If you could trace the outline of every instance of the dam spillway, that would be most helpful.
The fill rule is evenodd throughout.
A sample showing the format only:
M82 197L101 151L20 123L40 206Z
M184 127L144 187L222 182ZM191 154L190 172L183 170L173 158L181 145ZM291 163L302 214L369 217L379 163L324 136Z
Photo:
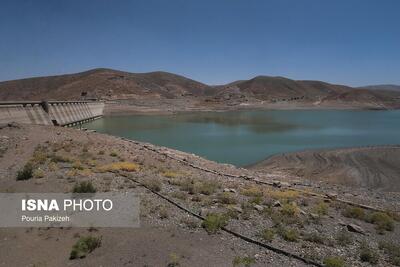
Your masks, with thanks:
M103 116L104 102L98 101L21 101L19 102L0 102L0 123L7 123L14 122L30 124L65 126L70 126L75 125L99 118Z

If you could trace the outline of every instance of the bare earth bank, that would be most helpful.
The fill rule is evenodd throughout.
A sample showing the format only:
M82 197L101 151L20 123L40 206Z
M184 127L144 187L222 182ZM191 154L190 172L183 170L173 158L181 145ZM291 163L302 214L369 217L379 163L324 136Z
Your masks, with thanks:
M250 169L267 173L271 171L283 171L302 178L306 180L328 182L332 184L337 184L355 187L362 187L377 190L396 192L400 192L400 145L387 146L367 147L341 149L308 151L291 153L273 156L251 166Z

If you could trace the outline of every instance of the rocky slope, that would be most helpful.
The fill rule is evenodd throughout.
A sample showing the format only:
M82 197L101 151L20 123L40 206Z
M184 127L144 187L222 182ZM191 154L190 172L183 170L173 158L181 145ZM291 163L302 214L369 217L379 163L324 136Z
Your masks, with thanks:
M398 242L400 235L398 216L394 211L399 207L400 196L355 188L317 186L312 183L305 185L298 181L289 183L275 181L291 177L283 171L264 174L212 162L193 155L166 148L95 133L84 132L74 129L28 125L6 125L0 127L0 192L70 192L83 181L90 182L98 192L135 192L141 199L141 228L122 229L118 228L0 228L0 258L3 265L8 266L271 266L366 266L395 266L400 248ZM101 245L80 259L69 259L72 247L79 240L88 236L101 238ZM17 174L28 162L33 166L32 177L26 180L16 180ZM355 203L373 206L385 211L377 211ZM175 203L194 213L185 212ZM193 213L204 217L203 221ZM174 204L164 199L169 198Z

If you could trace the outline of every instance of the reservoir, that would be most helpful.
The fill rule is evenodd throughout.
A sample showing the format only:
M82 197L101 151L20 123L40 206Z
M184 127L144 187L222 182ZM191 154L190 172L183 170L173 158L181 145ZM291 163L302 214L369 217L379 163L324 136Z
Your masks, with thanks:
M132 115L105 117L84 125L88 128L103 133L156 144L195 154L222 163L229 163L239 166L243 166L257 162L275 154L312 149L349 147L373 145L400 144L400 111L354 111L320 110L316 111L304 110L276 110L272 111L245 111L223 112L206 112L186 113L170 115Z

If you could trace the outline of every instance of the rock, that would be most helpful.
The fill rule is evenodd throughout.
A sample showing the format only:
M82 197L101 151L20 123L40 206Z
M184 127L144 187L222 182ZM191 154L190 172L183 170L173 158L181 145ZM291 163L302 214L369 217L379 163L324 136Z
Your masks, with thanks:
M301 209L299 210L300 214L304 215L308 214L303 210Z
M236 193L236 190L232 188L225 188L224 187L223 192L227 192Z
M276 187L281 188L282 186L285 187L290 187L290 183L286 182L278 181L273 181L273 186Z
M199 213L200 216L206 216L208 214L208 210L204 208L201 208L201 209Z
M310 213L310 216L314 219L318 219L319 217L320 216L314 213Z
M235 207L232 207L233 210L239 212L239 213L243 213L243 209L242 208L238 206L233 206Z
M338 194L334 193L326 193L326 197L328 197L328 198L333 200L336 199L337 199Z
M281 186L281 185L280 181L273 181L273 186L276 187L280 188Z
M253 207L258 211L260 211L260 212L264 210L264 207L260 205L259 206L258 204Z
M271 205L274 207L280 207L283 205L279 202L281 201L276 201Z
M348 230L348 231L362 234L365 234L365 232L363 228L355 224L347 224L346 226Z
M281 184L281 186L285 187L289 187L292 185L290 183L286 182L280 182Z

